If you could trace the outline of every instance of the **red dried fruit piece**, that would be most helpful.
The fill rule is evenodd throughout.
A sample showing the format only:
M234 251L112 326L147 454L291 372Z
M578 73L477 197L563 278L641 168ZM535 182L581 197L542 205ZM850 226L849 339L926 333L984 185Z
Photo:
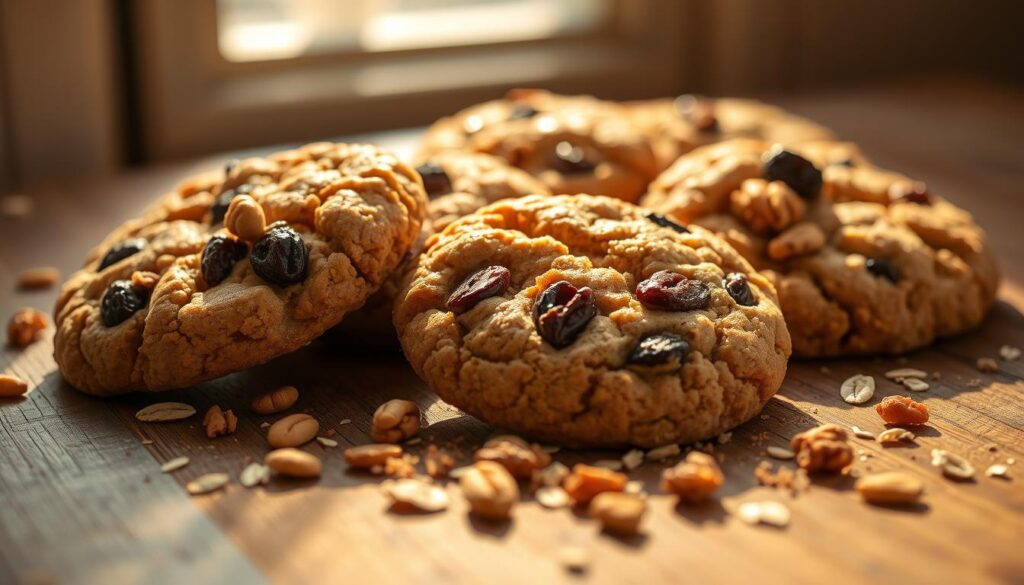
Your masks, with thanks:
M723 281L723 285L732 298L740 305L745 306L754 306L756 302L750 289L748 280L745 275L738 273L728 273Z
M687 311L707 308L710 301L710 288L706 283L696 280L689 279L681 274L669 271L659 271L646 280L639 283L636 289L636 296L644 305L655 309L673 311Z
M510 271L502 266L488 266L468 276L450 296L447 302L447 308L457 314L464 313L483 300L500 294L508 288L511 278Z
M929 419L929 413L926 405L916 402L908 397L898 395L887 397L876 406L876 411L887 424L898 425L920 425L926 423Z
M577 288L566 281L559 281L546 288L538 298L534 307L534 320L536 327L542 338L556 348L560 349L572 344L589 322L598 313L592 290L588 287Z

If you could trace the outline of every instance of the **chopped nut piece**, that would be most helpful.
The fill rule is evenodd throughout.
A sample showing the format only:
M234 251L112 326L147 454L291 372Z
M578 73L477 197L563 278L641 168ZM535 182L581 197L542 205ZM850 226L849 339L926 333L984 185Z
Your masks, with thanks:
M876 411L887 424L900 425L920 425L926 423L930 417L927 407L923 404L916 402L908 397L896 395L886 398L876 406Z
M552 459L538 444L530 444L518 437L511 435L499 435L487 441L474 455L475 461L493 461L503 465L516 479L529 479L535 471L542 469L548 465Z
M185 467L189 463L190 459L184 456L182 456L170 460L161 465L160 470L164 473L169 473Z
M18 310L11 316L7 326L7 342L9 346L16 348L25 348L33 343L47 327L48 321L43 313L33 308L26 307Z
M825 424L796 435L791 442L791 448L796 454L796 460L798 465L809 472L821 471L828 472L834 472L843 470L853 462L853 450L847 441L847 434L842 427L832 424Z
M416 403L405 400L394 399L384 403L374 412L371 434L371 439L378 443L396 443L413 436L420 430L420 412Z
M315 438L319 444L325 447L329 448L333 448L338 447L339 443L335 440L323 436L319 436Z
M249 488L268 483L270 478L270 468L265 465L255 462L246 466L242 471L239 478L240 483L245 487Z
M879 443L886 444L905 442L911 442L915 440L915 435L911 432L901 428L892 428L884 431L878 435L877 439Z
M567 507L572 504L572 500L562 487L554 486L542 486L536 492L535 497L538 503L545 508L554 509Z
M600 521L604 530L621 535L631 535L637 533L642 519L646 510L646 502L643 498L630 494L615 492L603 492L594 497L588 508L588 514Z
M322 463L320 459L309 453L291 447L274 450L267 454L264 461L267 467L277 473L286 476L296 478L312 478L319 477L322 472Z
M875 390L875 379L871 376L858 374L851 377L844 381L841 386L840 391L841 396L845 402L852 404L862 404L868 401L873 397Z
M777 527L784 527L789 524L791 516L789 509L784 504L772 501L765 501L763 502L746 502L740 505L737 511L737 516L743 521L748 524L765 524Z
M853 435L859 438L871 440L875 440L875 435L868 431L861 429L855 425L852 428Z
M390 497L392 501L391 509L397 512L407 513L412 512L420 512L433 513L447 509L449 502L448 494L443 488L418 479L400 479L384 481L381 485L382 491Z
M927 372L913 368L900 368L885 372L885 377L891 380L899 381L900 379L907 378L917 378L922 379L928 376Z
M449 473L454 467L454 460L449 454L434 445L429 445L426 453L424 462L426 472L430 477L439 478L447 477Z
M368 469L376 465L383 465L388 459L401 456L403 449L399 446L391 444L370 444L349 448L344 451L344 457L348 465L355 468Z
M4 374L0 374L0 398L14 398L22 396L28 391L28 386L26 382L16 376Z
M60 279L60 272L55 267L40 267L27 270L19 274L17 281L17 289L29 290L49 288L56 284Z
M199 495L209 493L220 489L226 486L229 481L228 475L223 473L209 473L199 477L194 480L187 483L186 489L190 495Z
M1008 478L1008 469L1007 465L1001 464L993 464L988 467L985 472L985 476L991 477Z
M644 460L644 452L638 449L633 449L625 454L622 458L622 464L627 470L631 471L641 466Z
M180 420L191 417L196 412L195 408L188 404L177 402L163 402L150 405L140 410L136 414L136 419L145 422L167 422Z
M319 422L308 414L298 413L283 417L272 424L267 433L267 441L274 448L291 447L297 447L314 439L319 431Z
M592 463L593 466L611 470L616 471L620 471L624 467L622 460L597 460Z
M563 487L576 504L588 504L596 495L606 492L618 492L623 490L628 480L627 476L618 472L582 464L576 464L569 475L564 480Z
M570 472L569 468L560 462L553 462L538 473L539 479L541 484L547 486L560 486L563 482Z
M506 519L510 516L512 508L519 497L518 486L515 479L504 466L494 461L482 460L475 463L460 477L460 486L464 495L470 506L472 513L482 517L498 520Z
M408 478L413 478L416 474L415 466L419 461L418 457L408 454L404 454L399 457L393 457L386 460L383 467L383 473L391 477Z
M692 450L685 459L674 466L663 471L661 479L661 488L664 492L676 495L683 503L697 503L708 498L724 484L724 477L719 466L713 457L707 454Z
M258 414L265 415L273 414L281 412L291 407L298 400L299 394L297 389L293 386L283 386L270 392L258 395L252 401L250 407L252 411Z
M668 444L649 450L646 454L646 458L651 461L657 461L680 455L680 447L676 444Z
M927 390L931 387L928 383L920 379L914 378L904 378L899 380L901 384L909 390L916 392L922 392Z
M776 446L769 446L765 449L768 455L776 459L787 460L795 457L795 453L789 449Z
M1007 345L1002 345L999 350L999 357L1005 361L1014 361L1021 357L1021 349L1013 346Z
M939 467L944 475L949 478L960 481L965 481L973 479L975 473L975 469L967 460L960 456L941 449L932 449L931 454L931 464L936 467Z
M777 471L772 471L772 464L767 461L762 461L755 470L755 477L761 485L788 489L794 493L807 489L810 484L806 469L797 469L795 473L790 468L780 465Z
M856 490L867 503L882 505L902 505L916 503L924 491L924 485L922 481L908 473L897 471L890 471L871 475L858 479L855 485Z
M976 367L979 371L987 373L993 373L998 372L999 367L997 362L993 358L987 357L982 357L977 359L976 363Z
M208 438L213 438L233 433L235 432L237 425L237 418L231 410L224 411L217 405L212 405L204 417L203 423Z

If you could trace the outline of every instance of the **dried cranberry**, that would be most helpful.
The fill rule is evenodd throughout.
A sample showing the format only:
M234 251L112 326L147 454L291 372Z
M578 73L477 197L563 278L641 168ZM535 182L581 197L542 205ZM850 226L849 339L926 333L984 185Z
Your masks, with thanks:
M883 259L868 258L865 263L867 270L877 277L883 277L895 284L900 280L900 274L893 264L887 260Z
M731 296L739 305L746 306L752 306L756 304L754 297L750 289L747 277L743 273L728 273L723 281L723 285Z
M129 318L135 313L145 307L148 302L149 294L145 289L134 286L130 280L117 280L110 284L101 299L101 317L105 326L110 327L116 326Z
M541 337L554 347L560 349L572 344L589 322L597 313L596 302L592 290L588 287L578 288L566 281L560 281L551 285L541 293L534 306L534 323Z
M248 247L243 243L222 235L212 236L205 246L201 258L201 268L203 279L209 287L215 286L224 280L231 272L235 263L245 257Z
M766 179L770 181L781 181L785 183L802 197L809 199L816 198L820 193L823 181L821 171L810 161L795 153L784 149L775 149L765 155L763 165Z
M253 245L250 260L253 270L263 279L281 286L286 286L300 282L306 278L308 266L308 254L305 244L299 234L287 226L278 226L269 230Z
M688 342L679 336L670 334L654 334L643 337L633 349L628 357L628 363L650 366L657 366L672 362L679 368L690 351L690 346Z
M933 204L933 197L924 185L915 185L913 190L902 195L896 200L898 201L929 206Z
M137 253L145 248L149 244L144 238L132 238L123 241L111 247L102 259L97 270L101 270Z
M421 175L428 197L434 197L452 192L453 187L449 176L441 166L431 162L426 162L415 169Z
M508 116L508 120L513 120L528 119L536 116L539 112L533 107L527 104L517 104L510 112Z
M253 185L249 184L241 184L234 188L226 190L217 195L214 202L211 207L211 225L215 225L222 223L227 210L232 200L239 195L251 193Z
M702 281L689 279L681 274L669 271L659 271L646 280L639 283L636 289L636 296L644 305L654 309L674 311L688 311L706 308L710 301L710 287Z
M590 172L596 168L596 164L590 161L586 158L586 154L582 148L567 141L560 141L555 148L555 157L552 165L554 169L562 173L571 174Z
M447 303L447 308L458 315L467 311L483 300L500 294L508 288L511 276L509 270L502 266L489 266L475 272L463 281L460 285L449 297Z
M646 216L647 219L659 226L669 228L679 233L689 233L688 229L663 215L654 212L650 212Z

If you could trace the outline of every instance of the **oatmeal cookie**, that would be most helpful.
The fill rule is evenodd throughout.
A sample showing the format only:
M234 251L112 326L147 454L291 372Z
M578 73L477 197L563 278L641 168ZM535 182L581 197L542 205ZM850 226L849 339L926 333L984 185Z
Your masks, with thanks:
M159 390L187 386L263 362L307 344L365 301L388 278L417 238L426 211L426 198L419 175L392 155L364 145L319 143L261 158L251 158L229 165L225 173L209 174L189 181L162 198L139 218L122 225L91 252L84 267L63 285L56 307L55 358L65 379L90 394L109 395L135 390Z
M832 139L832 132L821 125L773 106L755 100L730 98L709 98L686 94L676 98L624 103L638 127L646 134L656 155L659 169L667 168L680 156L697 147L736 138L755 138L771 142L787 143L801 141Z
M563 96L539 90L520 90L510 91L504 98L473 106L436 122L428 131L420 148L424 157L446 150L462 150L495 155L538 178L555 194L591 193L606 195L635 202L658 170L652 149L621 106L587 96Z
M642 205L681 222L691 222L713 230L735 246L757 268L774 281L798 356L829 356L903 353L976 326L993 303L999 276L984 235L969 214L930 192L924 184L868 164L850 144L822 142L782 146L756 140L739 140L703 147L683 156L652 183Z
M625 202L606 197L579 195L546 197L534 196L500 201L456 221L431 238L396 302L395 322L405 353L416 371L441 398L491 424L542 439L575 446L660 445L712 437L753 417L781 386L791 345L772 285L729 246L703 228L687 228Z

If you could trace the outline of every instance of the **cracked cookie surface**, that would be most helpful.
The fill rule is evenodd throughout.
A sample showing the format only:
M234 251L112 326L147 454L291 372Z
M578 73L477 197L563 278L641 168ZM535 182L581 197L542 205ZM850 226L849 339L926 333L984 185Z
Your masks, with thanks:
M318 143L292 150L230 164L224 173L212 173L189 180L141 215L119 227L91 252L84 267L63 284L56 307L55 358L64 377L74 386L90 394L109 395L135 390L158 390L183 387L248 367L304 346L356 308L388 278L418 237L427 202L418 173L390 154L365 145Z
M676 442L691 442L717 435L753 417L781 385L791 342L770 283L729 246L702 228L687 229L612 197L577 196L527 197L497 202L454 222L431 238L396 302L395 322L404 350L415 370L441 398L489 423L546 440L574 446L636 445L650 447Z
M639 131L621 106L587 96L563 96L540 90L520 90L512 90L502 99L479 104L437 121L428 130L421 147L422 156L426 156L446 150L463 150L494 155L536 177L555 194L592 193L635 202L658 170L653 152L644 134Z
M697 149L681 158L652 183L642 205L677 220L701 225L720 234L775 283L785 317L794 341L794 354L805 357L902 353L977 326L994 301L999 275L982 231L969 214L930 192L923 183L873 166L849 143L818 142L780 147L756 140L736 140Z

